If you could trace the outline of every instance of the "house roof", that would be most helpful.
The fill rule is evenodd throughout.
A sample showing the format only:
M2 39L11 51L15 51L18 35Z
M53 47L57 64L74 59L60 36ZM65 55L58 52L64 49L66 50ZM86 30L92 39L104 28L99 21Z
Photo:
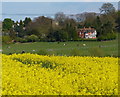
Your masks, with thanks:
M88 28L84 28L86 27L79 29L78 30L78 31L85 30L95 30L95 29L90 27Z
M79 30L94 30L96 29L90 27L88 28L83 28Z

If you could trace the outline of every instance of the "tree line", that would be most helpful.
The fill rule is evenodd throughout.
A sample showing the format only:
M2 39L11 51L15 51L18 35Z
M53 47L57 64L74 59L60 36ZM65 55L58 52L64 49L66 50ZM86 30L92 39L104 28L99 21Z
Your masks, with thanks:
M83 16L86 19L81 20L81 16L79 15L76 16L76 19L66 16L63 12L59 12L55 14L55 18L54 19L42 16L36 18L32 20L31 18L26 17L25 20L15 21L9 18L4 19L2 23L3 37L3 42L6 42L14 40L14 42L25 42L44 41L74 41L81 40L78 36L77 30L81 28L88 27L92 27L96 29L97 33L97 40L108 40L115 39L117 33L115 32L120 32L120 11L115 10L114 6L110 3L105 3L101 6L100 11L100 13L99 14L95 13L84 13Z

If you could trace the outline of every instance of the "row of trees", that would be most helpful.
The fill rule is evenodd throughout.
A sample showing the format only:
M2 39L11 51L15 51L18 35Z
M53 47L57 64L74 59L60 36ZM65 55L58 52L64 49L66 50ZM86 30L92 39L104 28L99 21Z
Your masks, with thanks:
M10 38L15 40L16 41L24 42L35 41L64 41L73 40L77 40L81 39L78 36L77 31L79 28L88 27L94 27L97 31L98 35L97 33L98 40L102 40L115 39L116 37L116 31L120 32L120 13L119 11L115 11L115 9L111 3L104 3L100 9L100 14L92 13L86 13L84 16L85 20L79 21L82 18L77 16L77 20L67 17L64 13L60 12L59 11L56 15L55 13L55 18L53 19L42 16L34 19L35 20L31 20L31 19L26 17L24 21L20 20L20 22L16 22L10 19L4 19L3 24L3 37L5 37L9 34Z

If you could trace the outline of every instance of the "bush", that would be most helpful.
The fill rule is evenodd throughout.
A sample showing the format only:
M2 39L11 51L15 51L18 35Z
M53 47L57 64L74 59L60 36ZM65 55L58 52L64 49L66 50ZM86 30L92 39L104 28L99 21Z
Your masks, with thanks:
M22 40L22 38L18 37L16 37L15 40L15 42L21 42Z
M25 43L28 42L26 38L25 40L24 38L20 40L21 43Z
M12 42L12 38L9 36L2 36L2 41L3 43L7 43L7 44Z
M26 39L28 42L35 42L39 40L38 36L37 36L33 34L34 35L27 36Z
M18 37L16 37L15 42L25 43L28 42L27 39Z
M99 42L101 40L111 40L116 39L116 35L117 37L116 33L106 33L108 34L100 35L98 38Z

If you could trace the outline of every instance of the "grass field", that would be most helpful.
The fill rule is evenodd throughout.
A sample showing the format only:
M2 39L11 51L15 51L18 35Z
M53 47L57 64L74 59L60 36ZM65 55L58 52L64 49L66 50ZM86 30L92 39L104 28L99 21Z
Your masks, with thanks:
M61 43L55 42L42 42L26 43L18 43L6 45L1 46L3 47L3 52L4 54L17 53L21 53L22 51L23 50L28 53L28 52L31 53L35 53L51 55L53 54L56 55L65 55L69 56L73 55L88 56L93 56L93 55L97 56L101 55L99 56L117 56L118 52L118 42L117 40L114 40L110 41L86 41L70 42L59 42Z

